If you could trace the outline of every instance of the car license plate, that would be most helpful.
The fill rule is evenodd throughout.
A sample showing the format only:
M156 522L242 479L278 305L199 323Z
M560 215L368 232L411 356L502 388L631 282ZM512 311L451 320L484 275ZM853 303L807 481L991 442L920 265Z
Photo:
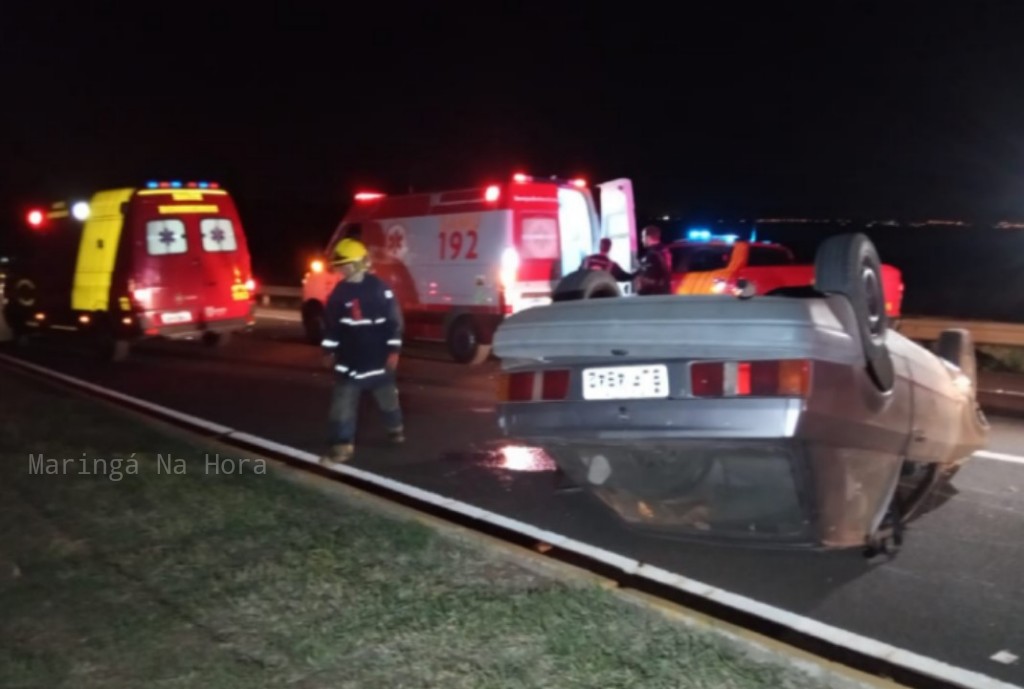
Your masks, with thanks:
M597 368L591 368L583 370L583 398L589 400L665 398L669 396L668 374L666 365L649 365Z
M175 324L189 322L192 320L190 311L182 311L180 312L166 312L161 315L162 322L166 324Z

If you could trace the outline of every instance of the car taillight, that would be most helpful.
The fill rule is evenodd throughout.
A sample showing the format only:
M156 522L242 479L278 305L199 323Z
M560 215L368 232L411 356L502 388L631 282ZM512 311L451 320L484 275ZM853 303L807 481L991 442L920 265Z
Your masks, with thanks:
M561 400L565 399L568 395L570 379L568 370L545 371L542 376L542 399L546 401Z
M519 372L500 376L498 383L498 396L500 402L560 401L567 398L570 386L570 374L568 370L550 370L531 372Z
M775 396L805 397L809 394L812 365L811 360L778 360L743 362L697 362L690 365L691 394L696 397Z

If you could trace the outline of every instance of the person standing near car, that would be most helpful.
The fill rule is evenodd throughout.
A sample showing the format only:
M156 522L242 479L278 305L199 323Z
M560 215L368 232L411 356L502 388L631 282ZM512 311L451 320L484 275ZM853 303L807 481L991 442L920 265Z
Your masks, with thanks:
M585 257L581 265L581 270L594 270L607 271L613 276L615 280L622 282L628 281L633 279L634 275L622 269L620 265L611 258L609 254L612 247L612 240L607 237L600 239L599 248L599 252Z
M637 294L644 295L671 294L672 263L671 254L668 247L661 243L661 228L655 225L649 225L642 230L642 243L645 250L640 259L640 267L636 274L637 280Z
M404 442L403 418L399 402L396 375L402 341L403 326L400 307L394 293L384 281L368 272L369 262L366 246L358 240L348 237L337 243L331 262L344 274L328 298L325 309L325 335L321 345L327 357L324 362L332 367L336 374L329 414L328 452L320 460L325 466L335 466L348 461L353 457L359 403L364 391L372 394L383 416L389 439L395 443Z

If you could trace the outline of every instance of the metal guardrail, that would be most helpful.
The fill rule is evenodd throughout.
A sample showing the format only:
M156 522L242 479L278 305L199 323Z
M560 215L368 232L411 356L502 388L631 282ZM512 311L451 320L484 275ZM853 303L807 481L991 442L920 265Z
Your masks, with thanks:
M301 287L277 286L266 285L257 287L256 294L259 301L262 306L270 306L271 299L301 299L303 291Z
M1005 323L931 317L906 316L900 319L899 331L908 338L919 340L936 340L942 330L949 328L963 328L969 330L976 344L1015 346L1024 346L1024 324ZM257 294L263 306L269 306L271 299L300 299L302 295L302 287L276 286L267 285L257 288Z
M290 298L301 297L303 291L301 287L273 286L263 286L257 288L256 293L261 296L266 295L272 297L281 297Z
M975 344L1014 346L1024 346L1024 324L925 317L903 317L900 322L899 331L908 338L918 340L937 340L940 332L948 328L963 328L970 332Z

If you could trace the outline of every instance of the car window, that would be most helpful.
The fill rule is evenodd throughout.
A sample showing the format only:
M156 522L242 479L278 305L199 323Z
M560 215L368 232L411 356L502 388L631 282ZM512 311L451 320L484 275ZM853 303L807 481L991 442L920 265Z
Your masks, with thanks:
M779 247L761 246L751 245L748 261L748 266L764 266L785 265L793 263L793 259L789 252Z
M147 250L149 254L155 256L187 253L188 248L184 221L179 219L169 218L168 219L152 220L147 222L146 227Z
M732 245L717 245L693 246L692 245L671 247L673 266L673 272L679 273L688 272L704 272L723 269L728 265L732 254Z
M200 225L203 249L209 252L222 252L235 251L237 247L236 236L231 220L219 218L203 218Z

